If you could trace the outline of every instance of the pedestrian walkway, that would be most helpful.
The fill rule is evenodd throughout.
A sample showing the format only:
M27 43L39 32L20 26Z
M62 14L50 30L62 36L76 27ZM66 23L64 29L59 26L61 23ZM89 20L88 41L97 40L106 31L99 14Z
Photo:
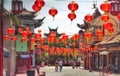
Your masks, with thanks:
M50 67L47 66L43 68L40 68L40 72L46 72L46 76L103 76L98 73L100 72L92 71L94 72L89 72L89 70L86 70L78 68L72 69L71 65L70 67L63 66L63 68L62 72L58 71L59 72L55 72L55 67L54 66L50 66ZM27 76L27 74L16 74L16 76ZM120 74L113 74L110 76L120 76ZM107 75L106 75L104 76L109 76Z

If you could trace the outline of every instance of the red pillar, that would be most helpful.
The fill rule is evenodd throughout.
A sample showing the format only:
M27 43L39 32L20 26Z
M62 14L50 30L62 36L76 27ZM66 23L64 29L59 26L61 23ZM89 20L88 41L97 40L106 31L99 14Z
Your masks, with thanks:
M3 76L3 0L0 0L0 5L1 3L0 7L1 5L0 10L0 76Z

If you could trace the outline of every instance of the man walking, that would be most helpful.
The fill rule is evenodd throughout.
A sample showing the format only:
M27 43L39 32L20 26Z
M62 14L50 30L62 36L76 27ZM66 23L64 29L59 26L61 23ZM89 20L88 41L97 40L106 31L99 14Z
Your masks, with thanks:
M59 60L59 65L60 69L59 69L61 73L63 64L62 59Z

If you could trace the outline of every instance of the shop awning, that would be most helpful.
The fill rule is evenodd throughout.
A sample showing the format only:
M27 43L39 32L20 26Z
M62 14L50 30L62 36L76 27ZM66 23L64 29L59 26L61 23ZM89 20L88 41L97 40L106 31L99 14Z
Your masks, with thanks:
M100 52L100 55L108 55L110 53L107 51L104 51Z

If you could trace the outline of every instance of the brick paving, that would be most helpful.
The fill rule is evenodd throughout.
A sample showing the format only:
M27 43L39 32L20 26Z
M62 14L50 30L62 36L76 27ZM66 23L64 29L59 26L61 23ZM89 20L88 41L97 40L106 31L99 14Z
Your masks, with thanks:
M79 68L72 69L72 67L67 67L63 66L63 68L62 72L57 71L59 72L55 72L55 70L54 66L50 66L50 67L47 66L43 68L40 68L40 72L46 72L46 76L104 76L98 72L94 71L92 72L88 72L90 71ZM111 75L103 75L106 76L120 76L120 74L113 74ZM27 76L27 74L16 74L16 76ZM36 74L36 76L37 76L37 75Z

